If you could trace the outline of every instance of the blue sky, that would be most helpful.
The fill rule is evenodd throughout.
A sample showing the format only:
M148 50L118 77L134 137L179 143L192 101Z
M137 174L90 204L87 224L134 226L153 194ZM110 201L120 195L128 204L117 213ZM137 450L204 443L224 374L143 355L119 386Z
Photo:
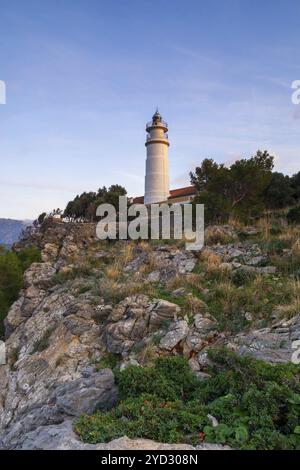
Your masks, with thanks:
M300 0L294 0L184 0L105 0L0 0L0 79L7 83L7 105L0 105L0 217L33 218L43 211L63 206L78 193L116 183L126 186L130 195L143 194L145 158L145 122L150 119L157 105L169 124L171 188L189 184L188 173L207 156L228 164L240 157L249 157L259 149L267 149L276 156L276 170L291 174L300 170L300 107L291 103L291 82L300 78Z

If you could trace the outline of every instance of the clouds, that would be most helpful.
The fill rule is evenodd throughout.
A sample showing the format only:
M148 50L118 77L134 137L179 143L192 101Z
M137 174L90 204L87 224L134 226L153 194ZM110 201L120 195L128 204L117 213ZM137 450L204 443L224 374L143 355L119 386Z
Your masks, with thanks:
M0 216L35 218L39 212L63 205L77 193L116 183L126 186L130 195L143 194L145 163L145 124L158 104L165 119L169 122L171 183L173 187L189 184L188 173L207 156L221 162L230 162L239 157L250 157L260 148L276 153L276 169L290 174L300 169L299 140L300 107L291 103L291 82L300 78L300 68L296 49L300 36L293 1L289 7L272 4L272 8L253 2L241 8L240 2L200 2L191 0L187 7L177 0L171 3L157 0L154 7L147 2L133 1L116 7L113 2L55 2L44 0L42 8L37 1L29 0L25 3L7 3L0 35L0 78L7 82L8 104L0 107L0 155L1 163L0 186Z

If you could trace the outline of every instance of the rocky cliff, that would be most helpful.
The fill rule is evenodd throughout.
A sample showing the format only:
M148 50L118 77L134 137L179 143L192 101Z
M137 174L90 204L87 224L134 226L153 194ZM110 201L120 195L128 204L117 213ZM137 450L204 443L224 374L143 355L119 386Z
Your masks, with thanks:
M269 276L277 269L265 263L266 255L257 245L238 241L231 230L230 243L209 245L201 254L191 253L176 245L158 243L100 242L95 239L95 226L91 224L66 224L53 221L26 241L41 248L43 263L33 263L24 276L24 287L5 320L7 365L0 365L0 448L17 449L26 448L96 448L79 442L72 429L72 420L84 413L91 414L97 409L109 409L117 402L118 393L112 369L97 366L107 354L119 356L121 370L129 364L142 365L161 355L184 355L195 374L202 380L206 380L209 361L207 354L208 348L226 345L239 354L247 353L273 363L290 361L300 335L300 317L297 313L288 319L273 318L267 323L258 318L250 318L251 312L245 312L247 327L236 333L220 326L219 319L212 315L207 303L194 295L195 283L205 298L214 295L208 287L200 283L199 259L218 258L218 269L230 276L238 276L259 273L261 277ZM111 443L111 448L139 448L146 446L161 448L158 443L135 442L125 439Z

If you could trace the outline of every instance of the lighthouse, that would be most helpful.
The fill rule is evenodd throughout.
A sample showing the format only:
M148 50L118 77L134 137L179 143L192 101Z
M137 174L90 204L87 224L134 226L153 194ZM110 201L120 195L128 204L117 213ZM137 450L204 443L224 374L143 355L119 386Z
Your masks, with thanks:
M151 120L151 122L147 123L146 128L147 135L145 145L147 150L146 167L145 186L144 203L147 204L163 202L167 200L170 194L169 191L169 175L168 152L169 143L167 134L168 128L167 123L162 118L157 109Z

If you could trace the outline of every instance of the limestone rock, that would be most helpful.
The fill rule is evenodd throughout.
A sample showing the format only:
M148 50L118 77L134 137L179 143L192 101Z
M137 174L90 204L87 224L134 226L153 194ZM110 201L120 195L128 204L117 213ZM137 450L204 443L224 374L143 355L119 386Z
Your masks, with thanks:
M185 295L186 291L187 290L183 287L176 289L171 293L172 297L181 297Z
M206 243L212 244L225 243L223 242L234 240L238 238L235 228L229 225L217 226L210 226L206 228L205 233L205 239Z
M189 331L189 332L185 339L183 348L183 352L184 356L189 357L192 351L197 352L201 350L204 346L206 344L201 335L197 332Z
M300 340L300 313L289 320L283 320L270 327L239 334L229 340L228 345L237 353L241 355L250 355L254 357L274 364L279 363L285 363L291 361L294 353L295 352L294 345L296 341Z
M148 276L147 278L148 282L154 282L154 283L159 281L161 276L161 272L158 270L151 272Z
M0 340L0 366L5 365L6 363L6 351L5 342Z
M84 377L57 387L51 401L61 410L67 415L74 416L79 416L84 413L91 414L98 409L109 409L116 403L117 397L117 388L114 383L114 375L110 369L105 369L98 372L93 372Z
M160 348L170 351L175 348L179 342L183 340L188 335L189 329L187 322L185 320L181 320L172 324L166 335L161 339L160 344L159 343Z
M211 365L212 363L209 358L208 355L208 348L206 348L201 351L201 352L198 353L197 358L198 364L199 362L200 369L204 369Z
M146 252L142 252L139 256L134 259L125 266L124 271L126 273L134 272L138 270L142 265L147 263L148 261L148 253Z
M76 244L71 234L70 236L69 236L64 239L62 247L60 251L60 257L64 258L68 258L73 257L79 254L80 248L77 243Z
M63 422L63 423L56 425L41 426L30 432L26 436L24 441L21 446L21 450L91 450L95 447L92 445L82 443L72 429L72 423L69 419Z
M25 287L33 286L44 287L49 287L49 281L56 272L56 270L50 262L46 262L44 263L33 263L30 268L25 271L24 276L24 283Z
M214 331L216 330L217 324L216 320L211 316L208 315L204 316L200 314L196 314L194 318L194 325L196 329L200 334L201 332L201 337L205 337L209 332Z
M267 266L263 267L257 268L257 271L262 274L275 274L277 269L276 266Z
M114 440L108 443L95 445L82 443L72 429L72 421L65 421L59 425L43 426L38 428L32 432L27 434L26 438L21 448L23 450L110 450L184 450L229 450L231 447L215 444L208 444L204 443L195 447L187 444L165 444L146 439L130 439L125 436Z
M148 310L149 300L145 295L138 295L127 298L118 304L109 317L109 321L104 334L106 345L109 352L120 354L129 352L135 343L138 342L144 338L148 332L149 314Z
M57 258L59 250L59 246L53 243L46 243L41 253L42 261L45 262L53 261Z
M164 323L170 321L176 320L178 315L181 310L178 305L165 300L160 299L150 305L149 310L150 315L149 326L150 331L154 331L158 328Z

